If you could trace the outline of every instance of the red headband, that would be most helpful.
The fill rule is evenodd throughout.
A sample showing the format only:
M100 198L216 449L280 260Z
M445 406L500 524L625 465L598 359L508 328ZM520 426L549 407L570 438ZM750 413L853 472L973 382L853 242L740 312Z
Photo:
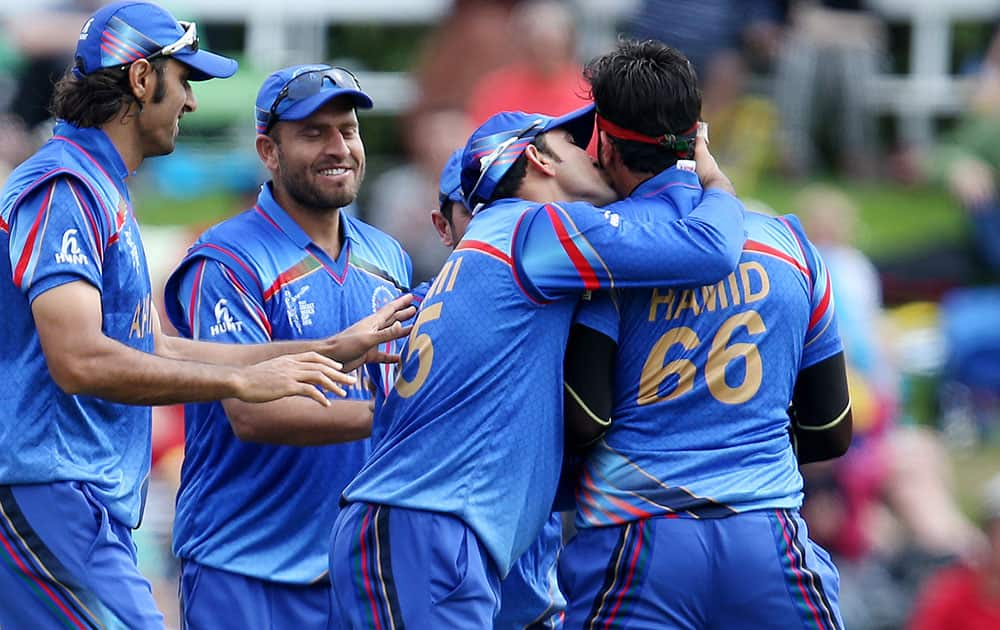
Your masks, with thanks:
M685 148L677 149L678 140L689 140L696 134L699 122L695 122L693 126L681 134L664 134L660 136L650 136L632 130L626 129L604 118L598 113L596 117L597 128L618 139L660 145L666 148L681 151L685 153L693 153L693 146L685 143Z

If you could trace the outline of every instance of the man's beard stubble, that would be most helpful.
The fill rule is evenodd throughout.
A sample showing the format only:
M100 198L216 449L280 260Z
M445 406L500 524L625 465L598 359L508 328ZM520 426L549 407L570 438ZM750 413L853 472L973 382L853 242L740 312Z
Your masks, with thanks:
M290 197L304 209L315 214L326 214L349 205L355 200L359 189L364 177L364 169L354 162L356 178L354 190L341 189L334 191L323 191L308 181L309 169L303 169L293 172L279 154L279 170L284 188Z

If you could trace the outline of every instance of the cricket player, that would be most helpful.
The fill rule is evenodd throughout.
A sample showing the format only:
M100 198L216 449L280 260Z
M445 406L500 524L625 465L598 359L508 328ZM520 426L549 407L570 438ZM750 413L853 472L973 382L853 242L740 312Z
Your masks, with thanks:
M796 218L746 214L747 238L737 268L724 279L695 288L617 288L583 305L576 319L617 343L613 375L613 423L589 453L576 492L578 533L562 554L560 574L568 599L567 626L575 628L842 628L837 602L838 574L827 553L808 539L806 524L798 514L803 488L789 426L799 442L799 460L808 461L841 455L850 443L851 419L842 345L837 332L829 274ZM622 42L616 50L594 60L586 69L598 110L599 156L617 189L633 191L615 210L626 220L676 220L689 215L703 195L697 178L685 168L689 130L697 124L701 103L693 70L683 54L658 42ZM641 200L664 195L672 202L655 211Z
M742 206L730 193L707 190L698 209L680 221L626 221L613 209L596 208L617 198L584 148L593 132L593 106L557 118L511 111L495 115L472 134L462 154L462 189L474 213L467 231L428 292L411 333L400 374L383 408L390 422L365 466L343 494L348 504L337 520L331 546L331 576L342 621L351 628L397 626L475 628L490 627L499 609L499 582L540 533L551 512L563 453L562 361L573 310L584 291L616 286L697 285L718 281L730 273L743 243ZM558 203L558 199L580 199L586 202Z
M409 291L411 259L393 238L340 210L355 200L365 173L365 154L356 110L372 108L372 101L348 70L321 64L286 67L267 76L256 99L256 150L271 176L251 209L206 231L167 283L167 313L179 331L190 338L233 344L250 344L282 340L323 338L340 332ZM387 365L377 365L368 378L360 370L347 398L325 407L305 399L288 399L267 404L247 404L234 400L188 405L185 410L186 444L174 529L174 553L182 560L181 597L185 627L193 629L324 629L331 627L328 543L341 492L368 456L372 419L367 382L373 379L382 388L393 381Z
M545 523L539 536L517 560L501 583L501 609L494 621L494 628L505 630L532 628L561 628L566 601L558 585L558 557L562 547L562 518L558 512L553 512ZM461 189L461 163L462 149L458 149L451 156L441 174L439 186L439 204L431 213L432 222L443 245L451 249L456 247L464 235L471 217ZM431 286L433 280L414 287L413 293L421 302Z
M292 395L324 407L330 403L315 385L336 393L354 380L338 370L340 364L314 353L285 358L278 355L315 349L336 357L340 340L231 348L164 336L153 301L146 259L126 180L145 159L173 151L181 118L198 107L189 82L232 76L237 62L200 49L196 23L179 21L156 4L132 0L103 6L81 26L73 68L57 83L52 108L59 121L50 140L10 175L0 195L0 320L0 367L5 375L0 388L0 625L4 628L163 628L163 619L154 602L149 583L138 571L131 531L141 522L150 467L151 405L228 398L260 403Z

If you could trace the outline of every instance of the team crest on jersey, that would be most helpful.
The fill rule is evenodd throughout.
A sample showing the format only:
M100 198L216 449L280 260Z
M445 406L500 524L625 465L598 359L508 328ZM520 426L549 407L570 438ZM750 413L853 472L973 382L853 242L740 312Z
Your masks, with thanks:
M70 228L63 233L60 251L54 255L56 263L78 265L84 265L88 263L88 257L80 250L78 240L78 230L74 228Z
M236 319L229 310L228 302L225 298L221 298L216 303L214 309L216 324L212 325L209 330L211 336L213 337L232 332L242 332L242 322Z
M310 288L310 285L303 285L295 294L287 287L283 287L282 292L283 298L286 310L286 314L290 325L301 335L304 327L313 325L313 316L316 310L314 302L310 302L304 299Z
M395 298L395 296L389 288L384 285L379 285L374 289L371 300L372 311L375 312L377 311Z

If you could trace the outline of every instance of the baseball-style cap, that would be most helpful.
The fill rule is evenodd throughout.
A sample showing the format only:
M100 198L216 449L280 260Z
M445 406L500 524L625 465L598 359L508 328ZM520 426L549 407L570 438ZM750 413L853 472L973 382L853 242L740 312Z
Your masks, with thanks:
M324 64L309 64L289 67L276 71L267 77L259 90L255 105L256 133L265 134L278 120L300 120L308 117L334 97L345 95L350 96L357 108L370 109L373 105L372 99L362 91L355 75L345 68L331 66Z
M520 112L502 112L494 115L473 132L463 151L461 175L462 189L473 213L490 200L497 185L517 159L537 136L557 128L564 128L569 131L578 146L586 147L592 135L594 124L595 108L592 104L558 117Z
M448 201L458 202L464 205L465 201L461 187L461 162L463 149L458 149L452 153L441 173L439 185L439 206L443 206Z
M196 23L178 21L167 10L153 3L134 0L124 0L101 7L86 21L80 33L76 49L74 72L78 75L88 75L100 69L125 65L140 59L152 59L163 56L169 56L192 68L188 79L196 81L229 77L237 71L238 63L234 60L199 48Z

